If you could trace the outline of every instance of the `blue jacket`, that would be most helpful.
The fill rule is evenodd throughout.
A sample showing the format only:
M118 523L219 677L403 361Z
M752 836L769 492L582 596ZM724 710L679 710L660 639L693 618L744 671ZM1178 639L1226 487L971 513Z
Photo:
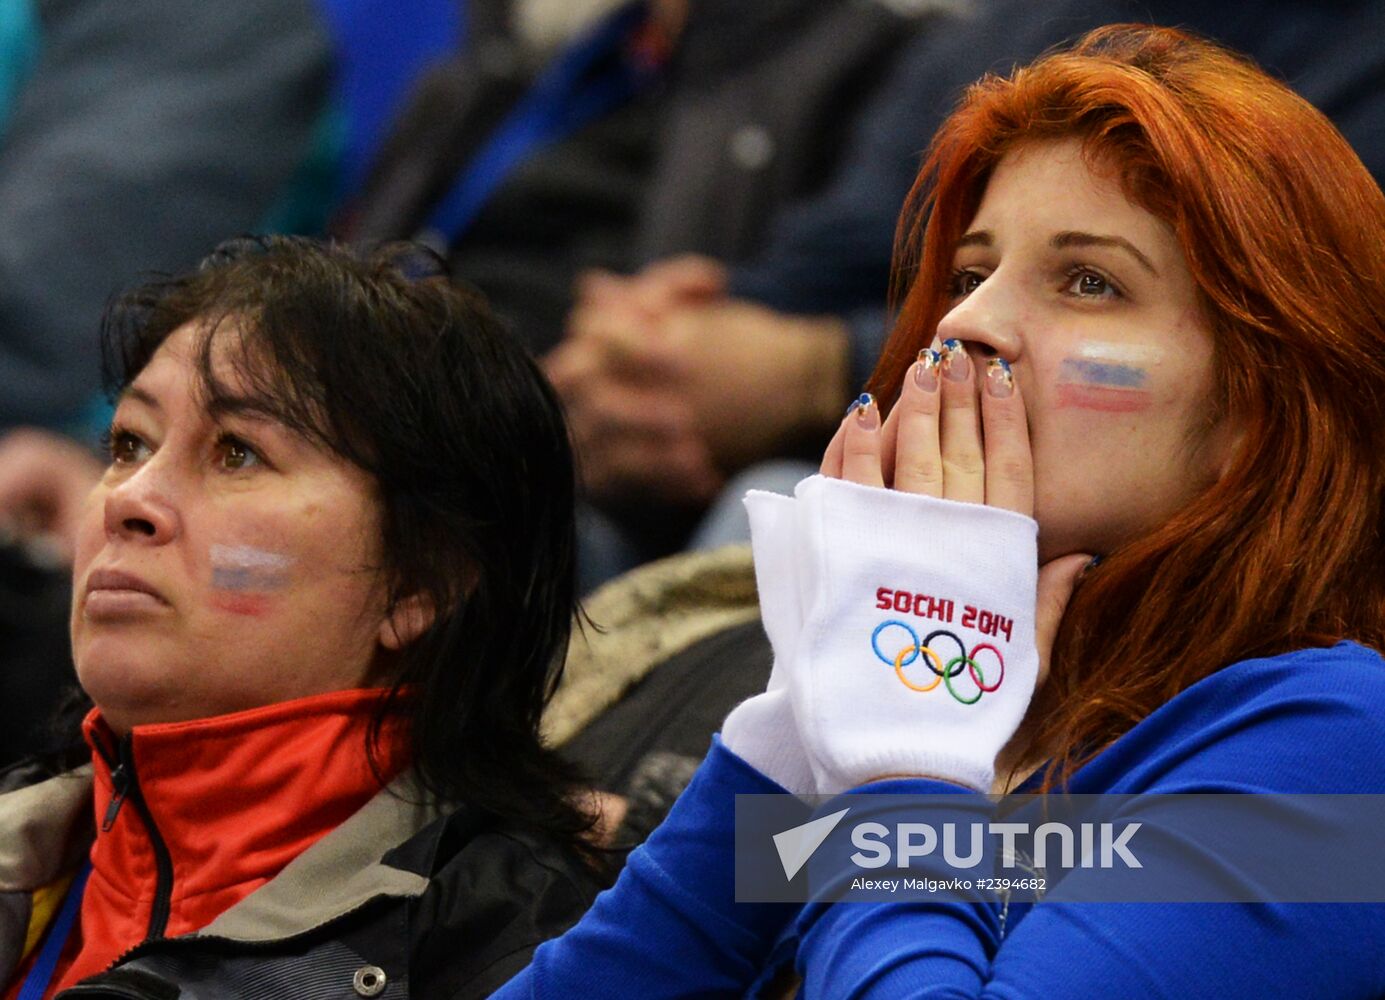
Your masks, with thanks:
M1011 909L1002 927L999 904L862 903L802 906L734 902L734 795L780 790L716 741L710 754L663 826L634 854L618 882L573 930L539 948L530 967L495 995L508 1000L573 996L650 998L740 996L765 976L776 941L795 958L804 997L963 998L1219 997L1374 998L1385 994L1385 904L1150 904L1044 903ZM1250 793L1385 793L1385 661L1373 650L1345 641L1335 646L1236 663L1184 690L1079 770L1068 787L1075 793L1245 792ZM878 791L957 793L957 787L920 779L871 785Z

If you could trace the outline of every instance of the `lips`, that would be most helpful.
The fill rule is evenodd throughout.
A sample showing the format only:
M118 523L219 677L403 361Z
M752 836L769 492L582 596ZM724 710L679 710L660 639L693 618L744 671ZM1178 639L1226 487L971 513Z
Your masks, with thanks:
M96 569L87 576L86 593L88 597L97 593L135 593L147 595L167 605L167 599L154 587L139 577L124 571L109 569Z

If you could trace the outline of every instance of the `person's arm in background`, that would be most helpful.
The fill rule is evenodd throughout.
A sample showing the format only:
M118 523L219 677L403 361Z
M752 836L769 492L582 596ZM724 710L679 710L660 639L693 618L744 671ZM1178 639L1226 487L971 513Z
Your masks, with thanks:
M675 496L706 504L727 474L765 459L818 452L846 401L867 380L890 328L886 307L894 229L930 137L964 87L991 66L1029 58L1062 36L1063 26L1083 27L1066 8L1053 17L1012 0L1002 3L980 0L918 35L899 55L895 67L851 130L847 153L826 190L782 212L755 259L732 268L696 255L656 262L631 279L606 276L583 283L565 342L549 357L548 371L564 398L578 440L589 488L596 498L661 502ZM994 30L1002 7L1007 32Z
M332 52L311 4L292 0L229 0L225 3L189 4L167 0L91 0L41 6L39 59L16 97L0 142L0 429L25 422L76 431L99 386L98 320L107 298L144 271L185 269L218 240L260 224L309 152L313 129L326 107Z

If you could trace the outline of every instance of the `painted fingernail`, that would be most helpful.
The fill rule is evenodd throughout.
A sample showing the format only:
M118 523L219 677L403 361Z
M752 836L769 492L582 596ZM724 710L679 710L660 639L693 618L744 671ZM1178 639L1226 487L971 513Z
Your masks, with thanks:
M1095 555L1082 567L1077 576L1077 580L1081 581L1097 567L1101 564L1103 558L1099 555Z
M913 377L917 386L924 391L932 392L938 389L938 369L941 362L941 356L937 351L926 348L919 352L917 361L913 368Z
M942 362L941 366L945 376L951 381L961 381L966 379L970 373L970 359L961 341L954 339L943 340Z
M1012 396L1014 391L1013 375L1009 363L1001 357L992 357L987 360L985 381L988 394L997 398L1004 398Z
M860 427L866 430L874 430L879 428L880 424L879 412L872 395L864 392L856 401L855 406L856 418Z

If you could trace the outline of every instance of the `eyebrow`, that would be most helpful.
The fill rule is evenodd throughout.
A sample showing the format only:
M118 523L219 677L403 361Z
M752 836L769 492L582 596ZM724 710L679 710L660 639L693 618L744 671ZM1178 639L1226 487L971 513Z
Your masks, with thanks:
M268 401L256 395L241 395L219 394L206 401L206 411L215 422L231 416L263 425L263 429L280 434L285 438L318 448L326 444L330 451L331 446L311 427L299 426L294 423Z
M206 408L209 415L215 419L228 416L234 416L258 420L271 423L282 424L282 420L266 402L254 396L237 396L218 394L207 402Z
M1050 242L1055 249L1092 246L1117 248L1126 251L1143 267L1153 275L1158 277L1158 271L1145 254L1123 237L1110 235L1099 235L1075 231L1064 231L1054 235Z
M1129 254L1143 267L1157 277L1159 273L1147 256L1128 240L1120 236L1100 235L1077 231L1064 231L1054 235L1049 244L1056 249L1089 246L1110 247L1124 250ZM990 247L994 245L994 235L988 230L975 230L964 234L957 242L957 249L975 246Z
M158 399L144 389L132 384L125 389L121 395L121 399L131 399L158 411L162 411L162 406Z

